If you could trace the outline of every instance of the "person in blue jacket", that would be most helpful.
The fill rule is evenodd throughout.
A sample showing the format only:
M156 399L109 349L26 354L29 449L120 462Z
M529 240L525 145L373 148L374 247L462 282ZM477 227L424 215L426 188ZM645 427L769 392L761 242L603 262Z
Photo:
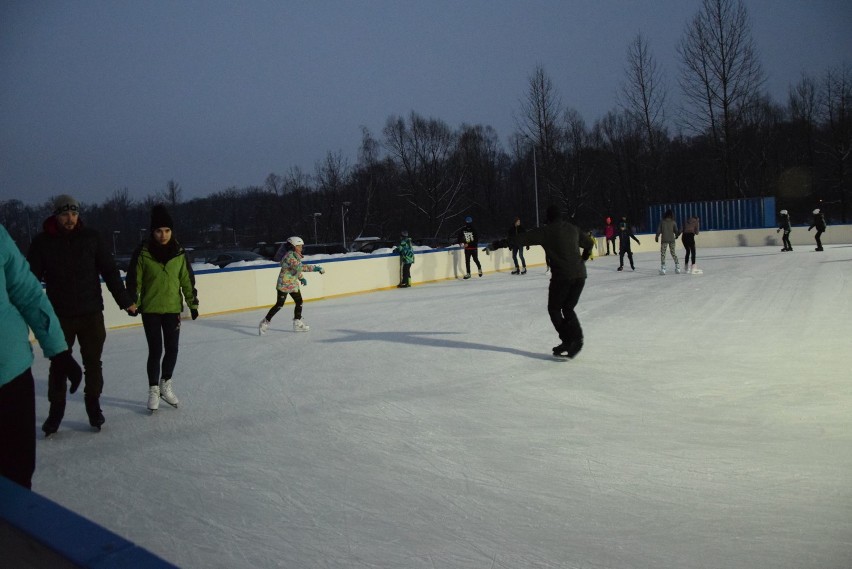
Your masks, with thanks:
M400 255L401 271L401 278L397 288L407 288L411 286L411 266L415 260L412 241L407 231L403 230L400 235L400 243L392 250Z
M51 374L57 374L70 381L72 394L79 387L83 376L81 368L71 355L58 319L40 284L31 271L28 263L9 235L4 226L0 225L0 307L0 431L4 441L0 448L0 474L29 489L35 469L35 426L36 420L34 379L32 374L33 350L29 340L29 326L38 341L45 356L51 359Z

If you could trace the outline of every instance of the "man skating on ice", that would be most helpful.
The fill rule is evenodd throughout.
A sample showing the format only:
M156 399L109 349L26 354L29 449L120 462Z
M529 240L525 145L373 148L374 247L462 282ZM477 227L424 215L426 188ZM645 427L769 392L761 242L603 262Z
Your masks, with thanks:
M472 225L472 217L469 216L464 219L466 224L459 232L457 242L464 247L466 272L464 279L471 279L470 263L472 258L478 269L479 278L483 276L481 265L478 259L478 233Z
M660 275L666 275L666 250L668 249L675 263L675 269L676 273L680 273L680 267L678 258L675 249L676 241L679 235L679 231L676 223L674 219L673 213L670 209L665 212L663 219L660 222L654 240L661 243L661 260Z
M787 209L780 210L780 224L777 233L783 231L782 241L783 245L782 252L794 251L793 250L789 236L791 232L791 224Z
M590 236L568 221L563 221L558 206L550 205L546 213L547 226L529 230L515 237L516 246L541 245L544 249L550 265L551 275L548 296L548 311L551 321L559 336L561 343L552 349L555 357L572 358L583 348L583 331L574 309L577 304L585 284L587 274L584 262L591 254L593 242Z
M641 243L637 237L633 234L632 230L627 222L626 217L623 217L619 225L618 237L619 241L619 254L620 264L617 271L623 271L624 265L624 256L627 255L632 270L635 270L635 266L633 260L633 256L631 246L631 239L637 242L637 244L641 245Z
M31 245L27 257L31 269L37 279L45 283L47 295L57 314L70 350L77 341L85 373L84 403L91 426L99 429L105 421L99 402L104 384L101 358L106 337L106 332L103 315L104 306L100 281L102 277L117 306L134 315L137 308L127 291L113 260L99 233L83 224L79 203L70 195L60 195L54 201L54 212L43 224L44 231L36 236ZM50 370L48 383L49 415L41 428L47 436L56 432L64 415L66 403L66 379ZM74 393L78 386L72 384L69 392Z
M826 231L827 227L825 219L820 209L815 209L813 212L813 223L809 226L808 231L811 231L811 229L816 228L815 240L817 245L814 251L823 251L821 240L821 235Z

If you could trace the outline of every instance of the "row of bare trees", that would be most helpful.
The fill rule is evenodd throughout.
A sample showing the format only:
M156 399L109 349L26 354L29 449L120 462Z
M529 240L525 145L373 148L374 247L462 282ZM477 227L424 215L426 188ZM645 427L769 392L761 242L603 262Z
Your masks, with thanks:
M491 126L463 124L456 129L440 119L412 112L406 116L389 116L379 138L364 127L356 162L350 163L341 152L329 152L310 173L294 167L282 174L270 173L262 185L229 189L184 202L178 183L169 181L165 190L137 201L120 189L102 204L85 204L85 220L111 236L118 252L129 250L147 231L149 207L159 201L171 205L182 241L198 246L249 246L258 241L276 241L297 233L310 242L347 242L359 235L395 236L402 228L417 236L450 238L470 214L484 236L501 236L517 214L526 225L535 225L548 204L558 203L584 227L598 228L606 215L627 216L641 229L646 206L653 203L772 196L801 223L815 203L821 203L832 220L846 222L850 214L852 126L852 71L847 65L802 77L790 87L787 102L775 102L762 91L764 79L745 6L740 0L706 0L687 26L677 49L680 63L674 92L647 39L639 34L627 43L624 79L617 95L619 105L589 126L576 110L565 104L544 67L535 67L519 107L516 132L509 137L507 149ZM23 247L49 212L49 205L30 206L14 199L1 205L0 219ZM679 105L669 104L679 94Z

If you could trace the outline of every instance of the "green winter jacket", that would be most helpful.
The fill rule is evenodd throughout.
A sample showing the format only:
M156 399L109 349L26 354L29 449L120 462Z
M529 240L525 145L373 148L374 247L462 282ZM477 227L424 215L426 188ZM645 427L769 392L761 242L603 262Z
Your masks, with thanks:
M194 274L182 247L175 242L166 246L166 251L160 251L160 261L152 252L152 247L157 247L149 241L141 245L133 254L126 278L126 284L129 292L136 303L140 313L167 314L174 314L182 312L184 300L190 309L198 309L198 301Z
M408 236L401 239L399 246L395 247L394 252L399 253L402 264L413 264L415 260L415 257L413 249L412 241Z

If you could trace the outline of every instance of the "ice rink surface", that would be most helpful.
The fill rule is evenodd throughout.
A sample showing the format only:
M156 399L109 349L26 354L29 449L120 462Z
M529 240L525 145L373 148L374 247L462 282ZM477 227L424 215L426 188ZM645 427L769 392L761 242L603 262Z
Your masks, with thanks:
M265 309L185 321L174 384L181 408L164 405L152 417L147 410L146 345L141 327L109 331L104 357L104 431L90 432L80 392L70 397L64 422L53 439L40 439L33 489L184 568L695 568L848 569L852 563L852 246L833 245L820 254L804 246L789 254L767 247L701 250L702 275L658 275L659 254L636 254L637 271L616 272L617 258L604 256L588 263L589 277L577 310L585 332L585 348L574 361L558 362L548 354L558 342L545 310L549 277L541 266L520 277L504 273L305 303L309 333L293 333L289 301L262 338L256 332ZM47 360L38 357L35 367L39 427L47 414ZM334 278L333 262L324 278Z

